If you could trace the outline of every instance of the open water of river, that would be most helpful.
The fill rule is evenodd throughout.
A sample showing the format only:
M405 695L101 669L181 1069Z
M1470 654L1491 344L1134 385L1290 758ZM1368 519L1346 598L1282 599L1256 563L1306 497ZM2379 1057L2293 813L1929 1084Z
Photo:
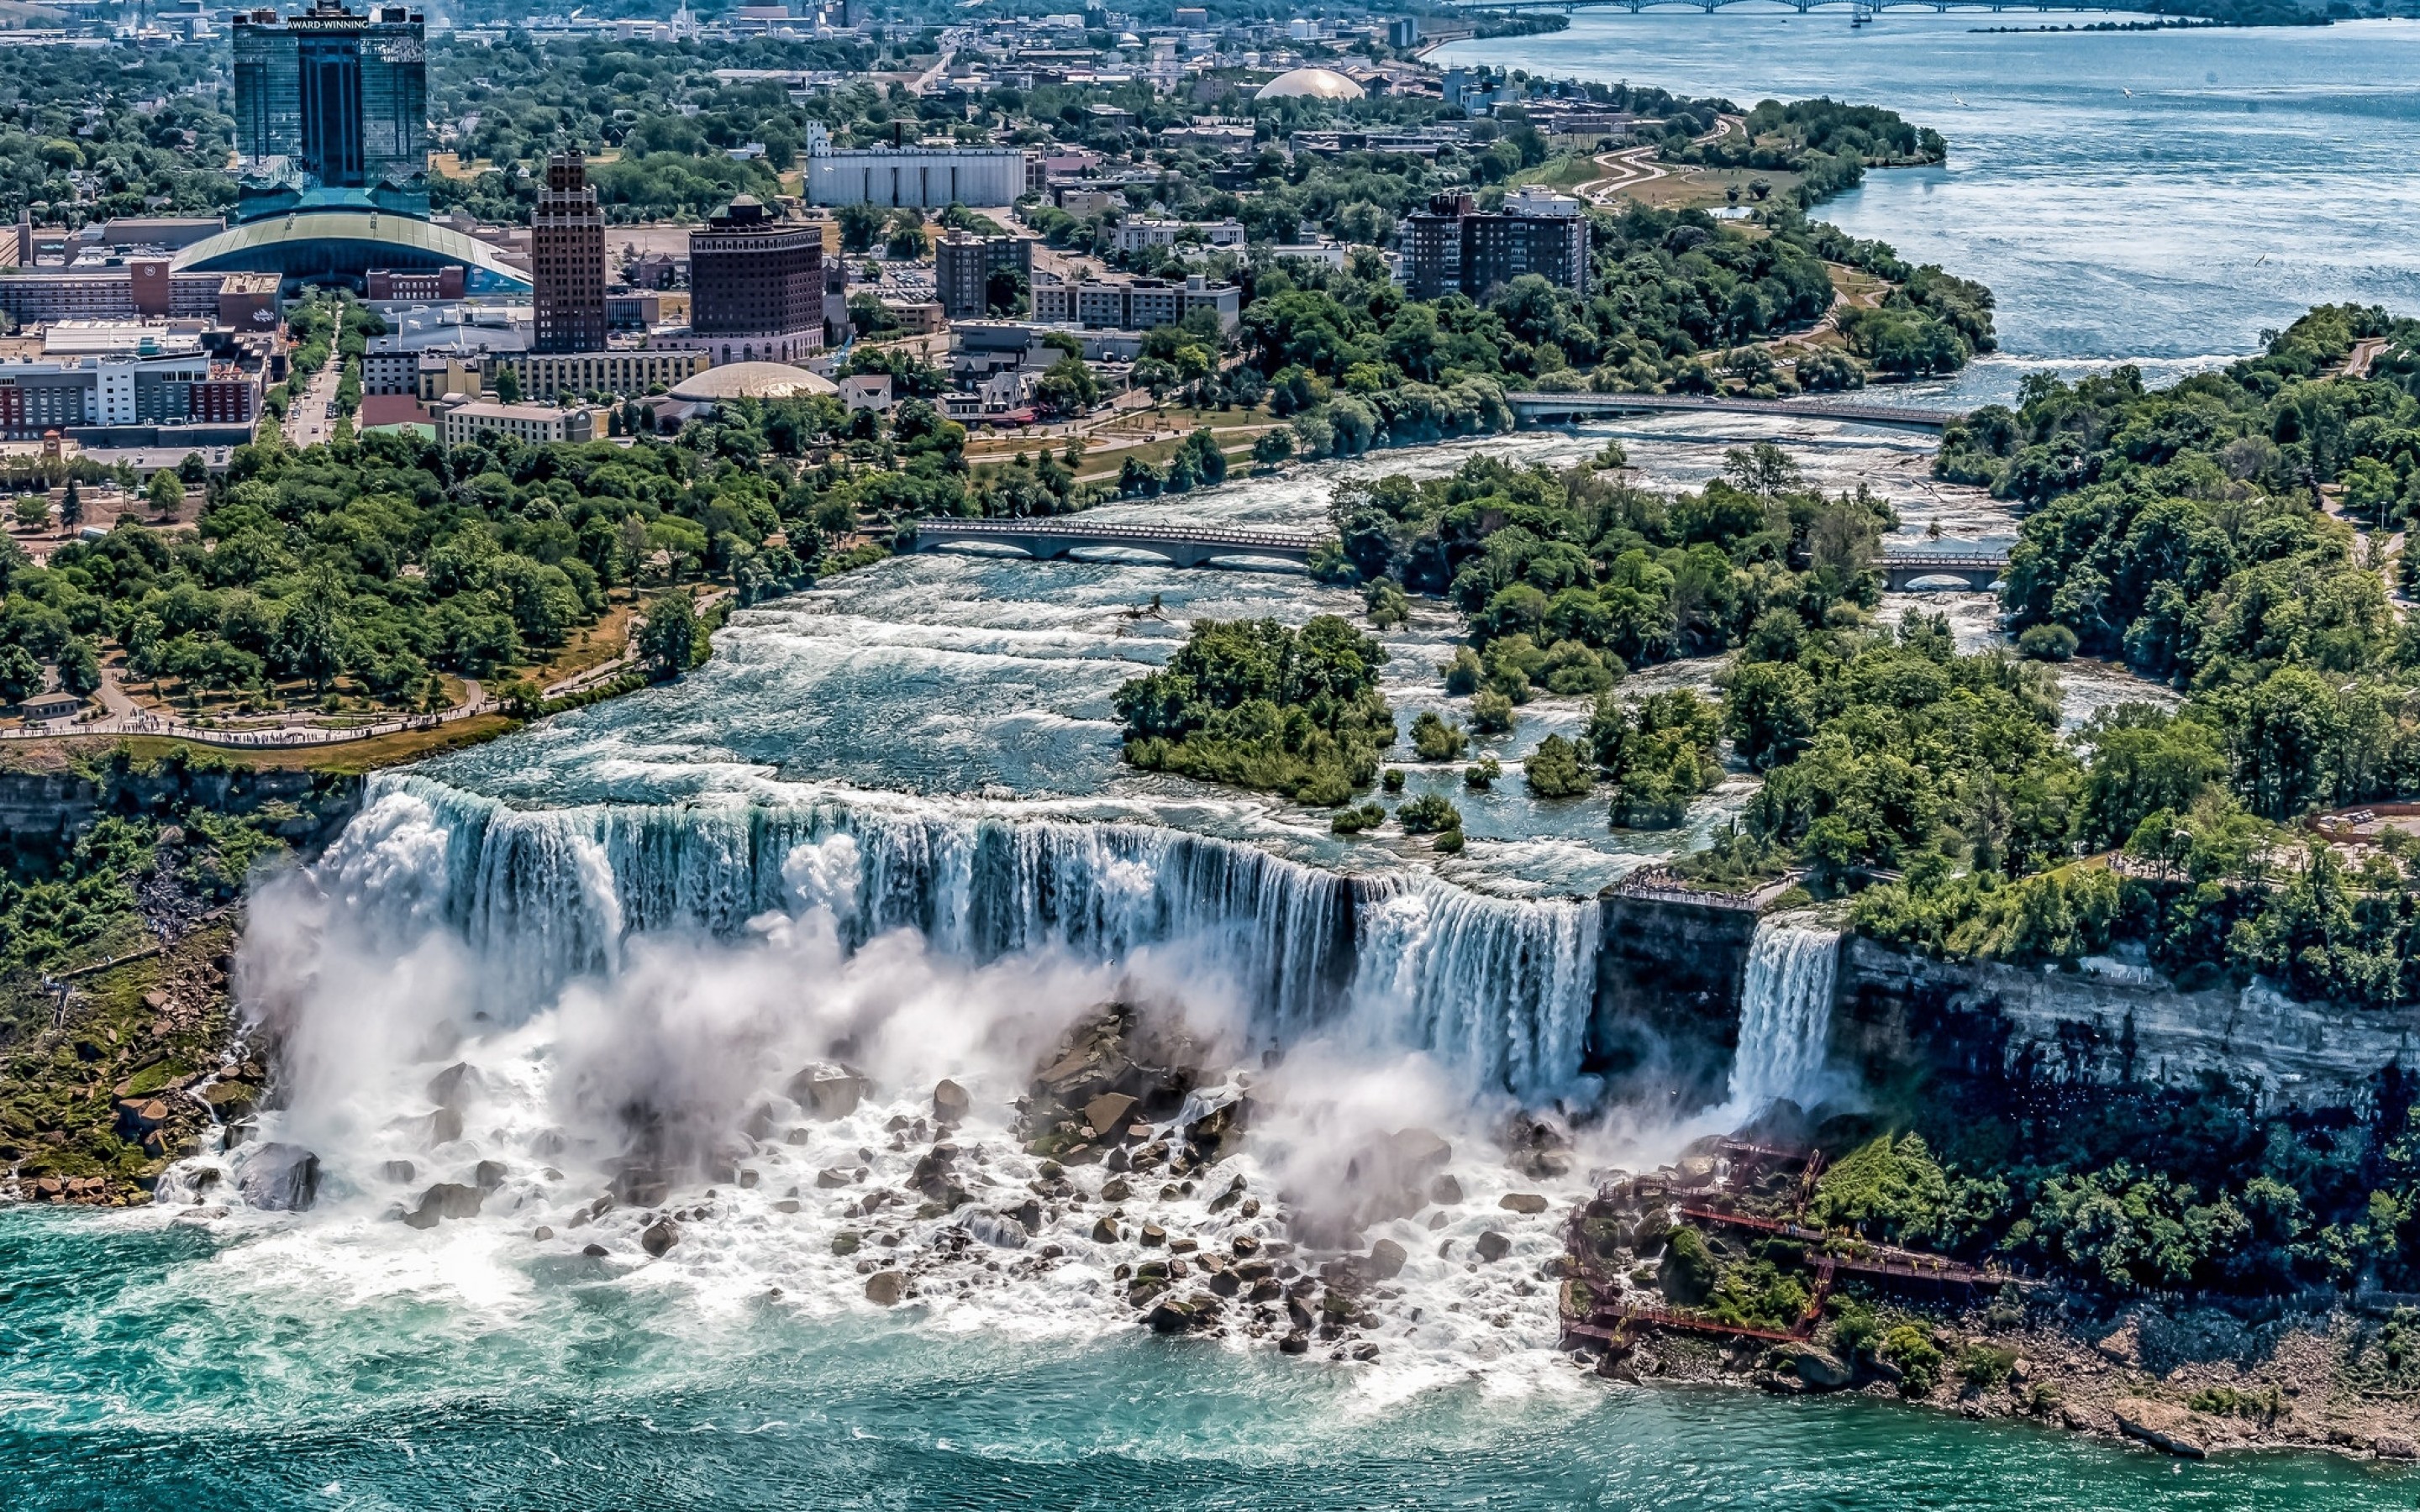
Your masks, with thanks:
M1944 167L1880 172L1818 211L1821 217L1993 288L2005 361L1979 363L1956 389L1959 398L2006 397L2025 366L2140 359L2154 378L2196 360L2254 350L2262 328L2281 327L2312 303L2356 301L2420 312L2420 245L2408 232L2420 211L2420 22L2152 33L1984 31L2097 22L2101 17L1891 12L1853 32L1845 9L1801 15L1733 6L1718 13L1582 11L1565 33L1448 44L1437 60L1518 67L1542 75L1618 80L1749 102L1821 95L1888 106L1950 139Z

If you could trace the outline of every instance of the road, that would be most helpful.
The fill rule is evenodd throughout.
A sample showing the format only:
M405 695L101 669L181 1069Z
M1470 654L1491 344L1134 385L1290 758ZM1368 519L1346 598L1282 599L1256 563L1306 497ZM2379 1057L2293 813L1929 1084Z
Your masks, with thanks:
M300 450L332 440L334 420L326 412L334 402L342 375L342 362L334 357L313 375L304 388L294 395L282 428L289 443Z

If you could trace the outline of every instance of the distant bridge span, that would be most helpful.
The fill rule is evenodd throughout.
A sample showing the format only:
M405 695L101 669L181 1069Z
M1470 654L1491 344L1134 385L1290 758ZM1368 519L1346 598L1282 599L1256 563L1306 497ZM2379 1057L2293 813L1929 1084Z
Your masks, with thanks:
M1848 8L1860 20L1876 16L1888 9L1910 9L1938 12L1959 11L2116 12L2140 10L2140 5L2106 0L1759 0L1764 4L1785 6L1803 14L1818 9ZM1494 11L1534 10L1570 11L1575 9L1618 8L1636 13L1645 9L1677 6L1699 9L1709 14L1719 8L1746 4L1750 0L1470 0L1458 4L1449 0L1448 8Z
M1658 412L1703 412L1749 414L1787 418L1817 418L1937 432L1963 417L1961 412L1906 408L1842 400L1776 400L1668 394L1524 392L1508 393L1505 400L1519 423L1558 424L1616 415Z
M967 542L1015 547L1039 561L1060 559L1081 548L1112 548L1153 553L1182 568L1213 564L1222 558L1274 559L1306 564L1321 542L1316 536L1276 531L1106 523L1063 517L982 519L931 518L919 522L915 548L922 552L947 544Z
M1887 592L1903 592L1921 579L1940 578L1961 579L1967 590L1980 592L1994 589L2011 561L2007 552L1979 551L1942 552L1884 555L1876 564L1885 572Z

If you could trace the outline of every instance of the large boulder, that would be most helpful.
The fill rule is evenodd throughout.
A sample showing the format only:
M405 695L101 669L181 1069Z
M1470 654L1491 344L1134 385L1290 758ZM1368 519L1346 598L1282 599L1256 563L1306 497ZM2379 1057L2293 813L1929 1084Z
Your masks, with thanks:
M1140 1101L1131 1095L1120 1092L1104 1092L1092 1099L1085 1106L1084 1118L1094 1138L1106 1138L1124 1130L1127 1117Z
M2112 1412L2121 1431L2165 1452L2184 1458L2201 1458L2207 1456L2207 1443L2189 1411L2175 1403L2145 1398L2124 1398L2116 1403Z
M1499 1198L1499 1209L1526 1215L1534 1215L1544 1211L1549 1204L1543 1195L1521 1193L1509 1193Z
M788 1084L785 1093L815 1119L825 1120L836 1119L853 1114L871 1088L870 1080L845 1065L818 1064L800 1071Z
M441 1107L458 1107L468 1095L484 1089L483 1080L477 1070L466 1062L458 1062L438 1072L427 1086L427 1094L429 1101Z
M1390 1240L1381 1239L1372 1244L1368 1259L1370 1274L1377 1281L1391 1280L1400 1273L1407 1261L1407 1253L1403 1246Z
M1491 1263L1500 1259L1510 1251L1511 1242L1507 1236L1493 1230L1482 1232L1474 1244L1477 1252L1482 1261Z
M410 1227L420 1229L433 1228L442 1220L470 1218L476 1215L487 1194L475 1186L449 1182L433 1185L424 1193L416 1208L402 1219Z
M963 1121L970 1110L971 1099L968 1091L953 1080L944 1079L936 1086L933 1096L934 1114L938 1121L946 1124L955 1124Z
M1854 1372L1849 1365L1831 1353L1810 1346L1800 1346L1793 1350L1789 1364L1798 1381L1810 1390L1828 1391L1843 1389L1852 1383Z
M273 1142L255 1147L243 1159L237 1172L236 1186L247 1204L257 1210L304 1211L313 1206L318 1182L319 1162L315 1153L299 1146Z
M880 1271L870 1275L865 1283L864 1293L868 1301L884 1307L895 1305L904 1296L906 1279L903 1273L895 1271Z
M679 1228L670 1218L659 1218L641 1233L640 1240L643 1249L652 1257L660 1257L679 1240Z
M1148 1324L1155 1333L1166 1335L1186 1333L1209 1327L1217 1320L1219 1304L1213 1296L1194 1295L1181 1298L1164 1297L1159 1299L1147 1316Z

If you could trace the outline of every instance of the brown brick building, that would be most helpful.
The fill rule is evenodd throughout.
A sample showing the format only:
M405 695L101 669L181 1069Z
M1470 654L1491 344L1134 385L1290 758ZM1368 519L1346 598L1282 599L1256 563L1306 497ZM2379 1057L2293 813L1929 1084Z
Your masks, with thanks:
M577 152L550 155L546 167L546 182L532 218L532 258L535 311L533 348L541 353L573 353L604 350L606 340L604 219L594 189L585 182L584 159Z
M717 365L742 361L797 362L823 348L824 307L823 234L816 224L784 220L752 196L740 195L690 238L691 345L710 351Z

